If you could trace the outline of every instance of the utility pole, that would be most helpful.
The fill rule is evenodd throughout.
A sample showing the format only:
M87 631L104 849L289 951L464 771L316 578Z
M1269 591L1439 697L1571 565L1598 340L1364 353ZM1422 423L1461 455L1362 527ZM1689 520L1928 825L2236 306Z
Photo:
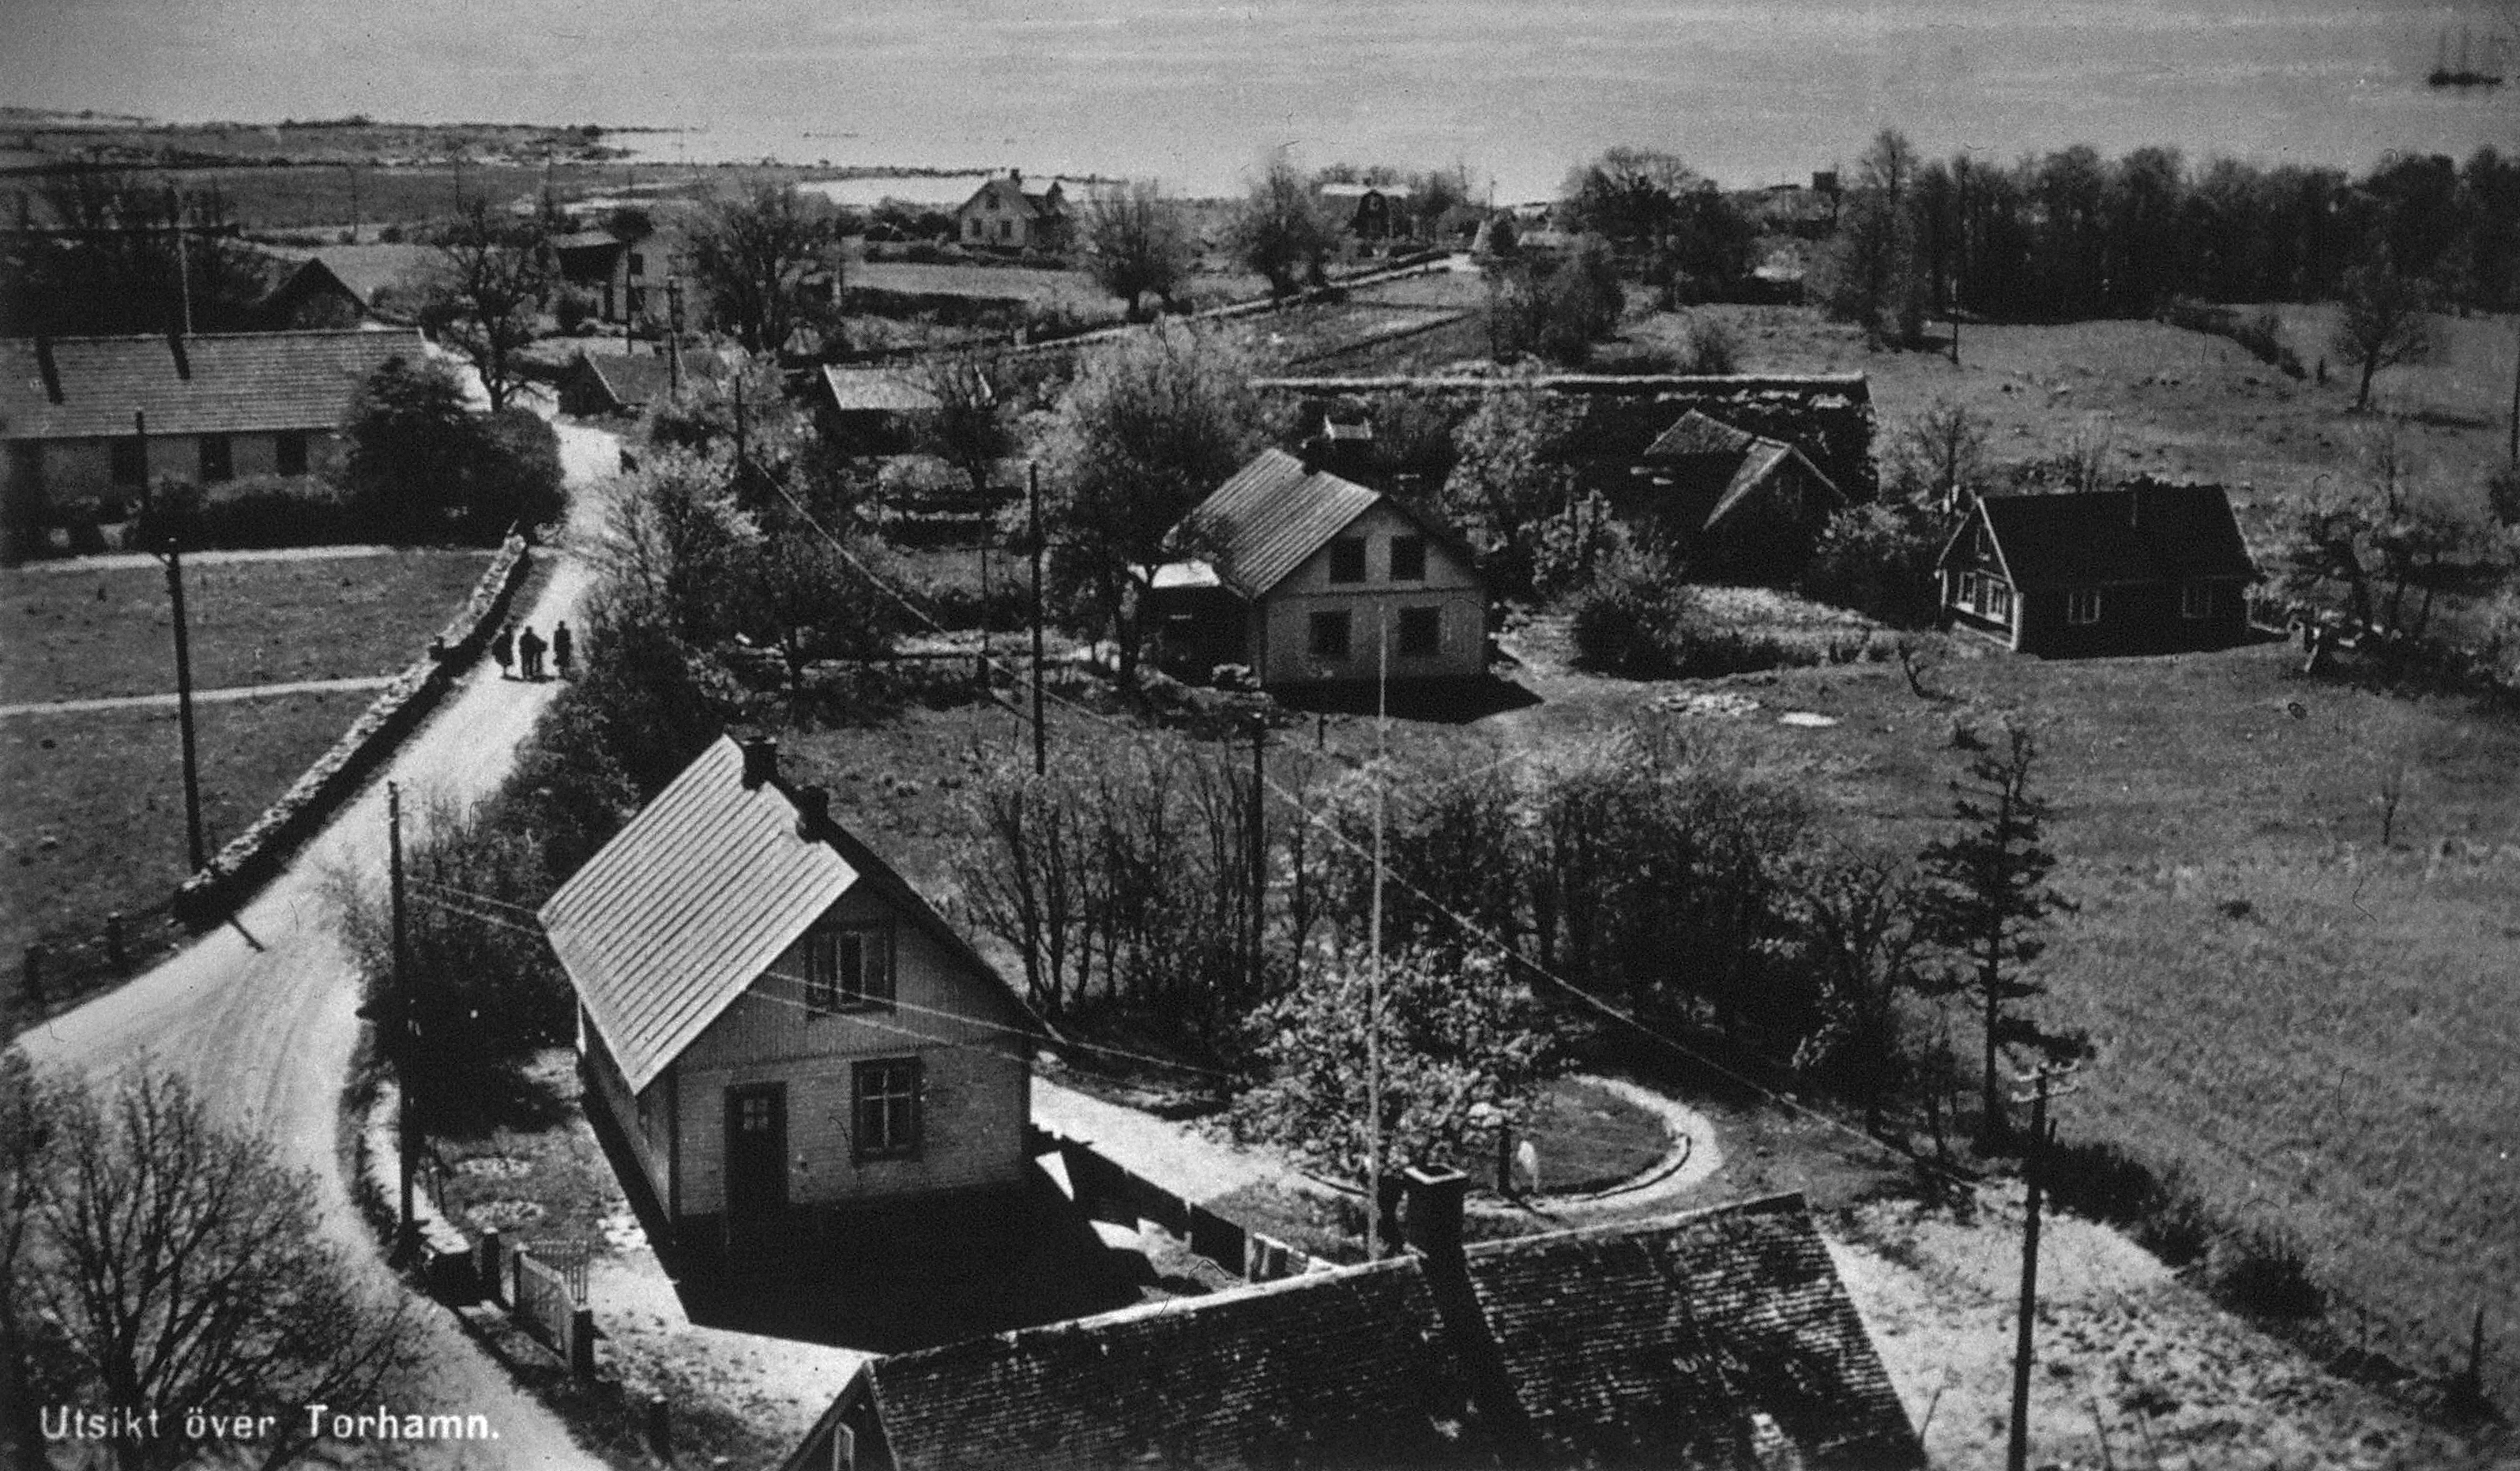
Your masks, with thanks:
M1265 745L1267 723L1265 715L1255 712L1252 718L1252 787L1249 837L1251 942L1249 960L1252 996L1260 996L1263 977L1263 918L1265 911L1266 879L1265 803Z
M158 556L165 568L170 599L178 693L178 711L186 806L189 854L194 872L204 869L207 860L201 808L197 738L193 708L188 631L179 534L170 531ZM145 416L135 412L135 422L141 431L144 488L147 483Z
M978 643L975 660L975 681L984 698L990 693L989 668L990 646L990 550L992 523L986 514L986 497L983 497L983 519L980 531L980 596L978 611Z
M2020 1081L2033 1085L2031 1129L2025 1157L2026 1216L2006 1471L2028 1471L2028 1399L2033 1364L2037 1271L2046 1154L2050 1140L2048 1111L2053 1079L2073 1073L2075 1064L2054 1065L2043 1063Z
M398 1043L394 1055L398 1099L400 1226L397 1237L397 1258L406 1255L416 1241L415 1182L418 1135L414 1101L412 1056L418 1026L407 962L407 932L399 783L388 783L389 891L393 988L399 1001Z
M669 274L666 286L668 308L668 339L666 351L670 399L678 402L681 386L680 342L684 325L683 288L678 274Z
M2508 437L2508 460L2513 467L2520 467L2520 314L2514 314L2515 365Z
M1370 910L1370 984L1367 1025L1368 1098L1368 1261L1380 1260L1382 1213L1380 1152L1382 1139L1379 1025L1383 972L1382 928L1384 865L1385 779L1384 761L1387 726L1387 609L1376 607L1377 665L1377 701L1372 816L1373 878Z
M1031 551L1033 739L1035 776L1047 775L1046 709L1044 697L1044 606L1043 584L1044 544L1041 522L1041 497L1037 463L1027 463Z

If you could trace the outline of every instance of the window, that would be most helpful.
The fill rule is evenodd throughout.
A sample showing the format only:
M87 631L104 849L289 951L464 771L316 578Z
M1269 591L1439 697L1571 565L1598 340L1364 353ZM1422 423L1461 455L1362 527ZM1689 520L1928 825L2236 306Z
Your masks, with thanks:
M894 997L889 928L878 924L827 927L810 932L807 938L806 1001L809 1007L823 1011L890 1004Z
M1342 538L1331 543L1328 580L1333 583L1361 583L1367 579L1367 544L1363 538Z
M857 1160L915 1157L920 1143L920 1104L921 1063L915 1058L866 1061L852 1068L854 1104L853 1153Z
M228 436L220 434L204 434L198 439L200 478L204 483L220 482L234 478L232 444Z
M2101 594L2096 588L2070 591L2067 601L2067 623L2075 625L2088 625L2096 623L2100 617Z
M1441 651L1441 610L1437 607L1404 607L1399 614L1397 653L1402 657L1432 657Z
M1312 613L1309 623L1309 650L1317 658L1339 661L1349 660L1351 649L1351 615L1347 610Z
M1426 540L1420 536L1394 537L1389 544L1389 578L1393 582L1423 581L1426 574Z
M110 479L115 485L139 485L145 483L147 476L147 458L145 441L135 436L112 441L110 451Z
M275 435L275 469L278 474L288 476L307 474L309 466L309 436L303 431L285 431Z
M1989 579L1986 583L1986 611L1989 616L2008 623L2012 617L2013 594L2008 584Z
M634 276L641 276L645 274L645 264L643 252L633 251L628 253L627 260L627 274Z
M2214 615L2214 590L2212 584L2204 582L2185 582L2182 588L2181 609L2182 618L2189 620L2204 620Z
M640 287L631 287L626 290L627 314L632 319L644 318L647 314L647 290Z

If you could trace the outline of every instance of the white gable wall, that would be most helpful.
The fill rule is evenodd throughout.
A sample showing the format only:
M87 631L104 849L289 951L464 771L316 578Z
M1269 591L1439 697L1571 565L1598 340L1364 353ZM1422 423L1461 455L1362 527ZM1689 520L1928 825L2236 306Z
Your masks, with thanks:
M1326 545L1259 602L1254 610L1255 667L1265 685L1323 681L1372 681L1377 676L1376 614L1385 617L1392 649L1388 672L1392 680L1475 677L1485 671L1486 599L1477 574L1437 538L1426 537L1426 577L1420 581L1394 583L1390 577L1390 544L1395 537L1425 536L1415 521L1386 502L1373 506L1341 533L1340 539L1362 537L1366 542L1366 579L1358 583L1333 583L1329 576L1333 547ZM1432 606L1440 611L1440 644L1433 657L1403 657L1398 650L1401 609ZM1350 614L1350 657L1344 661L1326 660L1310 653L1313 613L1341 610Z

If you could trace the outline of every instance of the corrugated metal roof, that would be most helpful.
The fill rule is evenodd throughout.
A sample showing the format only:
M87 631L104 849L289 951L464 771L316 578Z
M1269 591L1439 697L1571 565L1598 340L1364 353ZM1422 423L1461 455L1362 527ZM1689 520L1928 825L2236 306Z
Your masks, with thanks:
M876 412L899 414L933 413L942 407L934 394L923 386L907 379L894 371L882 369L849 369L826 366L822 373L833 409L842 412Z
M798 837L794 803L774 783L742 784L742 750L732 738L714 742L544 904L539 915L558 957L633 1091L644 1089L860 878L859 870L827 844Z
M348 330L202 334L181 338L181 353L166 335L55 338L49 343L61 401L52 400L35 339L0 339L0 436L13 440L112 437L132 434L134 410L146 412L150 433L186 434L328 429L338 426L361 382L390 358L424 359L428 350L417 330Z
M1186 516L1178 535L1187 549L1203 555L1227 585L1248 599L1264 596L1381 499L1377 492L1325 471L1309 471L1297 458L1273 448L1263 452Z

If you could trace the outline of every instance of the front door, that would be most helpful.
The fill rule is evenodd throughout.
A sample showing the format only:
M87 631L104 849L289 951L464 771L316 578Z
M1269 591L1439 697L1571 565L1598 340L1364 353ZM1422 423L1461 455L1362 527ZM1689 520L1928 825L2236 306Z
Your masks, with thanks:
M777 1218L787 1206L786 1135L787 1112L784 1083L767 1083L727 1089L726 1097L727 1141L726 1152L727 1209L730 1222L757 1222Z

